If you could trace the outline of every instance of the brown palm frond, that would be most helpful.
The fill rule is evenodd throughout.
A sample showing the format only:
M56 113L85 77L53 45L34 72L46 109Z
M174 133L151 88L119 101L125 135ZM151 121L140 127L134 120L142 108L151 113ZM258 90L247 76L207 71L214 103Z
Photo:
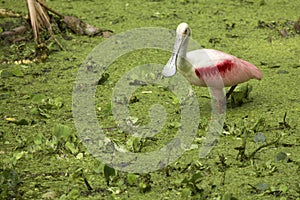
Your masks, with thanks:
M48 14L46 10L35 0L26 0L29 15L33 33L34 34L34 38L38 43L40 42L39 37L39 32L41 28L45 27L51 33L49 34L53 34L50 22L50 19Z
M26 0L28 11L32 29L34 36L35 41L39 44L41 42L39 36L40 31L42 28L46 28L50 34L54 39L59 46L63 49L62 45L61 45L55 37L53 31L52 32L52 27L50 21L50 17L49 17L47 9L46 9L42 6L45 5L44 0Z

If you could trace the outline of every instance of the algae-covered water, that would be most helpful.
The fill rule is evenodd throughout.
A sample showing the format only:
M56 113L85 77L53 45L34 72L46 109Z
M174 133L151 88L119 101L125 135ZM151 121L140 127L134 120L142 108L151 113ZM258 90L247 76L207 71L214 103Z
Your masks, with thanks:
M241 86L253 89L236 103L229 99L224 126L217 144L205 158L199 158L199 152L211 121L211 103L208 89L192 86L193 94L198 102L199 112L199 121L189 121L197 126L192 143L186 150L181 157L158 170L147 173L130 173L111 168L102 161L94 157L85 145L90 139L81 137L75 126L78 122L74 117L73 91L81 87L74 87L78 73L92 50L110 39L99 37L77 36L69 31L60 34L56 30L56 36L66 51L61 50L54 42L48 41L49 55L45 62L39 63L23 63L14 62L34 53L34 42L23 42L12 44L1 39L0 67L0 199L227 199L300 199L300 130L299 126L300 108L300 47L300 33L294 26L299 17L300 1L265 0L255 1L238 0L224 1L217 0L203 1L184 0L176 1L151 0L139 1L83 1L47 0L47 5L62 14L75 16L94 26L114 31L114 35L139 28L152 27L174 30L180 22L187 22L192 30L192 39L203 47L217 49L251 62L263 71L263 77L261 81L252 80ZM129 52L117 58L106 70L96 86L94 108L97 121L108 138L133 153L144 153L158 150L171 140L182 127L180 106L182 99L178 98L169 90L157 84L145 84L139 76L131 77L138 88L130 97L128 108L129 116L124 120L129 127L141 127L153 122L153 117L165 122L151 137L144 138L132 136L130 130L123 130L113 113L116 105L112 99L119 80L124 77L138 66L146 66L152 63L165 64L172 53L165 50L148 48ZM27 12L25 1L10 0L0 2L0 8L11 10L24 16ZM1 32L25 23L23 18L0 18ZM80 119L88 121L92 119L90 115L82 115ZM157 73L147 73L147 78L153 80ZM244 92L241 88L234 93Z

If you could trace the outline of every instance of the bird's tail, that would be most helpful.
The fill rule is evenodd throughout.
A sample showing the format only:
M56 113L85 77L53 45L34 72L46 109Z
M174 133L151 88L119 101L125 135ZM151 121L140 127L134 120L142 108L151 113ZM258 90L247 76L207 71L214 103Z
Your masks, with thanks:
M252 76L254 78L258 80L261 80L263 76L263 75L260 69L258 68L254 65L246 61L242 60L242 61L246 66L247 64L247 69L249 69L248 71Z

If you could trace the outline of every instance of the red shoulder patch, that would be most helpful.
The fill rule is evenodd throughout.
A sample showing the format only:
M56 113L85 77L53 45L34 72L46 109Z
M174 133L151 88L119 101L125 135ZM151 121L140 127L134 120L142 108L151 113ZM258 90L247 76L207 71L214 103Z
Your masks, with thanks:
M217 74L218 73L220 73L221 76L225 76L223 75L228 71L233 70L231 69L235 66L234 65L233 61L229 60L226 60L214 66L210 66L201 68L197 68L196 67L195 72L198 78L200 78L204 76L213 76Z

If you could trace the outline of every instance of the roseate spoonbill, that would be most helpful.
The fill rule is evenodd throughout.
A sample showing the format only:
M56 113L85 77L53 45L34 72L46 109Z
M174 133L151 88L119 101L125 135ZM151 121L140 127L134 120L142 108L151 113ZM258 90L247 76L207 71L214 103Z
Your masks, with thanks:
M226 100L228 98L235 88L237 84L245 82L251 79L256 79L260 80L262 77L262 73L257 67L250 63L236 57L217 50L209 49L200 49L188 52L187 51L189 37L191 34L191 30L186 22L178 25L176 32L176 41L172 55L162 72L165 77L170 77L176 74L176 68L182 73L189 82L196 85L206 87L208 86L212 88L213 94L220 101L220 94L224 86L231 86L226 95Z

